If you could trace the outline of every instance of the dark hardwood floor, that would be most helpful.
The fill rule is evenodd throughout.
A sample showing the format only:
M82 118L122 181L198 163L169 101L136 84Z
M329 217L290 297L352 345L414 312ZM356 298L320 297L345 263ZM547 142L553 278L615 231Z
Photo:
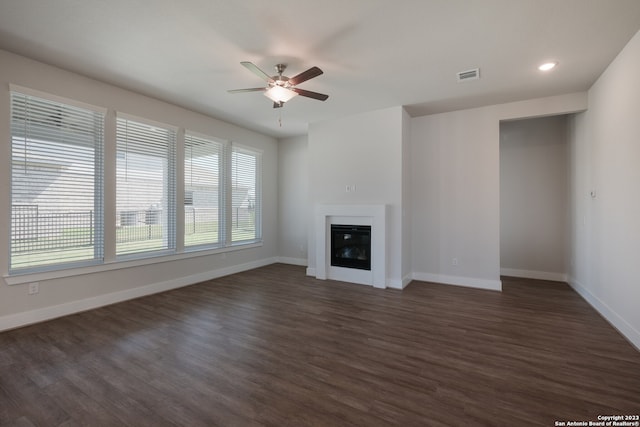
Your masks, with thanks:
M566 284L505 278L503 293L416 282L403 291L379 290L365 286L317 280L305 276L304 268L279 264L6 332L0 334L0 426L304 426L391 425L414 426L553 426L555 421L597 421L597 415L640 414L640 354Z

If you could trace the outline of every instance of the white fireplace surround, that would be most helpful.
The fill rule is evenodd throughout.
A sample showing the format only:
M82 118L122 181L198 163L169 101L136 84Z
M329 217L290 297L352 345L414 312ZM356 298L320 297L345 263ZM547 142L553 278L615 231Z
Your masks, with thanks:
M329 279L371 285L377 288L385 288L387 263L386 248L386 216L387 206L383 204L374 204L342 205L322 204L317 206L315 230L316 242L316 278L324 280ZM371 225L371 271L331 266L330 261L330 229L332 224Z

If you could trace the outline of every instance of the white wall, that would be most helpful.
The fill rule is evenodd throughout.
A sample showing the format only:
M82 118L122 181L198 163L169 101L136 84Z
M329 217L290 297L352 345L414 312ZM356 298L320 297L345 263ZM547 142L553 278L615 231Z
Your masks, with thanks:
M567 268L565 260L568 248L568 184L567 115L533 119L509 121L500 123L500 262L502 275L550 280L567 281Z
M311 124L309 128L309 148L310 200L312 207L321 204L387 204L387 275L388 285L394 287L402 287L402 147L403 121L406 116L402 107L394 107L329 121ZM314 219L313 212L308 212L309 239L308 264L311 272L315 267L315 250ZM345 185L356 185L356 192L345 192Z
M280 260L292 264L307 265L307 221L311 213L309 195L309 173L308 140L307 135L279 140L278 146L278 199L279 249Z
M573 196L571 211L576 225L572 230L570 283L579 292L640 349L640 203L640 81L640 31L631 40L588 92L589 110L572 121L570 142L572 159L571 182ZM595 199L589 194L595 190Z
M234 141L263 150L263 229L264 245L221 255L217 254L187 259L176 259L150 265L138 266L40 281L40 293L31 296L27 295L27 284L10 286L0 282L0 330L116 301L191 283L272 262L278 258L277 215L277 143L275 139L163 102L0 50L0 164L0 206L6 207L0 210L0 273L5 278L8 271L9 223L10 187L10 116L9 83L86 103L189 129L200 133ZM114 143L113 135L106 134L107 143ZM112 111L107 120L114 120ZM107 200L108 207L114 202Z
M585 110L588 102L585 93L571 94L413 118L411 141L412 175L412 266L414 279L492 289L501 289L500 273L499 121L570 113Z

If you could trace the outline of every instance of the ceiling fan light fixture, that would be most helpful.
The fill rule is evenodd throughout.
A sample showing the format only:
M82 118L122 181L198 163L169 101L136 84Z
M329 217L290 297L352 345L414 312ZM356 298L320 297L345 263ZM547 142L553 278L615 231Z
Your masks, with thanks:
M291 90L285 88L279 85L274 85L265 91L264 94L266 96L276 103L284 102L288 101L299 94Z
M540 65L538 68L541 71L549 71L554 68L559 63L555 62L548 62Z

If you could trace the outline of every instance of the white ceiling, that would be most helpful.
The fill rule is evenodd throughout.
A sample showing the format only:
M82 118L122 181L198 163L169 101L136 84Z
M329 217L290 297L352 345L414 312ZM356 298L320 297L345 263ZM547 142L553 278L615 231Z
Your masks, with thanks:
M0 44L1 48L278 137L306 134L306 124L402 104L412 116L586 90L640 28L640 0L171 0L0 0ZM262 86L263 82L239 64L250 60L271 75L276 62L289 64L286 75L292 76L312 66L319 66L325 74L301 84L301 88L331 95L326 103L298 96L280 109L272 109L272 103L260 93L228 94L227 89ZM480 67L481 79L457 84L456 72ZM549 74L540 73L536 67L545 60L559 61L559 66Z

